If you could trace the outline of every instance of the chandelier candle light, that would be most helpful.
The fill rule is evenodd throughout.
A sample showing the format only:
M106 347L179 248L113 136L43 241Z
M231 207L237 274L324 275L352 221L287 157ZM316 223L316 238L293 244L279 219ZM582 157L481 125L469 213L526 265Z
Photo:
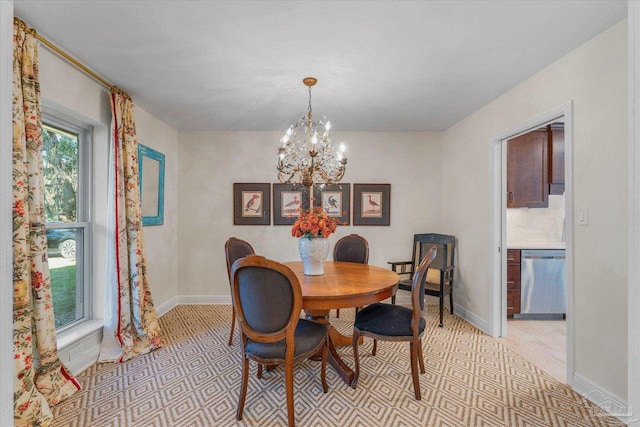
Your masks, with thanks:
M341 143L338 150L333 150L329 136L331 125L325 116L320 120L314 121L312 116L311 87L317 83L317 79L312 77L303 78L303 82L309 89L309 96L308 113L298 120L296 124L289 127L281 140L282 145L278 150L278 178L281 183L292 184L300 184L311 187L314 183L321 184L337 184L343 177L346 169L347 159L344 154L345 150L345 144Z

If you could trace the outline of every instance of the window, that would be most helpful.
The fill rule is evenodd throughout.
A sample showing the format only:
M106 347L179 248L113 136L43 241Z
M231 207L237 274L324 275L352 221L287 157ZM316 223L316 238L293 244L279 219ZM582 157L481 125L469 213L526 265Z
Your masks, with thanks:
M43 141L44 195L48 253L56 331L59 332L77 323L91 318L89 278L90 274L90 229L89 193L90 185L89 156L91 128L85 125L46 109L43 115Z

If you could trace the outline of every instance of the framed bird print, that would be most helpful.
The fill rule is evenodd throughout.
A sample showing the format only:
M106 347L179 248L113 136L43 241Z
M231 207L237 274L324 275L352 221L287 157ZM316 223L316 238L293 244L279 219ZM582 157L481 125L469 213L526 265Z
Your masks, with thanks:
M390 184L354 184L354 207L353 226L364 225L373 225L390 226Z
M293 224L298 216L300 209L308 209L310 204L309 187L301 185L287 184L273 184L273 201L274 225L289 225Z
M339 225L349 225L350 221L350 184L345 183L335 185L319 184L314 185L313 190L313 207L321 207L327 216L336 218L339 222Z
M234 225L269 225L271 220L270 209L271 202L270 183L234 183Z

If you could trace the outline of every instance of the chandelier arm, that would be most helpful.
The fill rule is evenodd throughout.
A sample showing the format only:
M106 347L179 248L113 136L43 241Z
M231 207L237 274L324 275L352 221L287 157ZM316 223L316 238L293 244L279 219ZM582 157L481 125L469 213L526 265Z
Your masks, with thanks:
M333 178L323 169L317 169L316 171L320 176L325 184L333 184L338 182L341 178L335 177L337 178Z
M293 174L288 174L281 171L280 171L278 175L278 178L281 183L291 183L291 179L293 178ZM287 178L283 180L283 177L285 177Z

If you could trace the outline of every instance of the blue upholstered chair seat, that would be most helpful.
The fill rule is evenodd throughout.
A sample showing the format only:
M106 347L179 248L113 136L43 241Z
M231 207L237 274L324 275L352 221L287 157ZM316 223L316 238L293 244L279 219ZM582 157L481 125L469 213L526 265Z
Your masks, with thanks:
M307 353L318 347L325 337L327 333L328 326L302 319L301 318L296 326L295 335L295 348L294 357ZM285 359L286 344L284 340L273 343L263 343L249 340L245 348L245 352L263 359Z
M409 308L401 306L381 303L375 303L364 308L357 313L354 325L357 329L379 335L390 336L412 336L411 323L413 310ZM426 324L425 319L421 317L419 325L419 331L420 335L424 331Z

